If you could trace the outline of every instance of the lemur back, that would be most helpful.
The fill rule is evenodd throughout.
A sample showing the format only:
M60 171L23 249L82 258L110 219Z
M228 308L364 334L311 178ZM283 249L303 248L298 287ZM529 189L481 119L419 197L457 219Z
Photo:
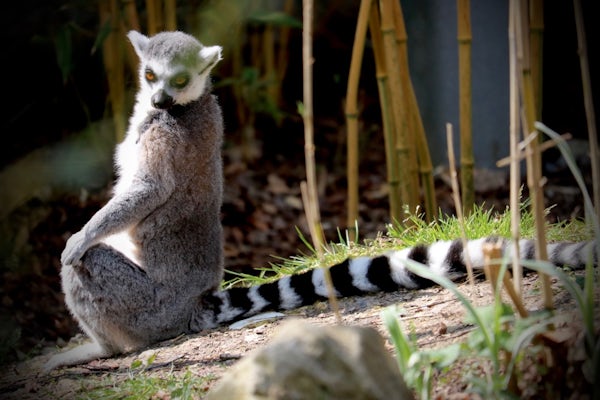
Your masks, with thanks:
M62 255L62 284L67 307L93 342L52 357L45 368L76 364L141 348L158 341L210 328L269 309L291 309L327 297L323 269L283 278L272 283L248 288L218 289L223 275L221 214L222 174L221 150L223 130L221 111L215 99L210 93L209 73L222 56L220 46L205 47L192 37L180 32L164 32L149 38L132 30L128 36L140 59L140 87L125 140L118 146L115 159L118 176L113 197L81 230L70 238ZM441 276L454 277L465 272L465 253L460 240L422 245L390 252L378 257L352 259L330 268L337 297L403 288L418 289L433 284L407 271L404 262L409 259L420 262ZM548 248L552 263L584 266L592 252L596 266L598 262L597 242L551 244ZM483 244L496 238L482 238L468 242L468 252L476 269L482 267ZM525 240L520 244L525 258L533 258L533 241ZM505 252L511 251L508 242L504 241Z

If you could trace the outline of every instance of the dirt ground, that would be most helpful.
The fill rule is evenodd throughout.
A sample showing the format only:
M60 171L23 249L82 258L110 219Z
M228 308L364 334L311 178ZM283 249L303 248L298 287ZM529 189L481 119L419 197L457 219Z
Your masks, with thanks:
M110 385L127 379L135 373L130 369L133 361L146 359L154 354L155 358L147 371L152 376L183 375L189 371L195 376L207 377L206 392L239 359L255 349L267 344L284 319L299 318L313 324L324 325L336 325L336 318L325 301L288 312L284 318L234 330L225 327L193 335L179 337L142 351L110 359L96 361L77 367L60 369L48 374L41 373L40 367L52 354L44 354L23 363L5 366L0 381L0 396L4 399L75 399L94 388ZM440 348L452 343L465 340L474 327L465 323L463 305L448 291L438 287L417 291L401 290L397 292L342 299L339 303L342 324L374 327L387 339L388 335L382 323L381 312L388 306L399 305L398 316L402 326L415 334L420 348ZM564 317L558 329L578 326L578 317L574 311L574 303L568 294L554 281L555 301L558 313ZM475 305L491 304L491 287L487 282L479 280L473 287L467 283L460 283L461 291L466 294ZM524 300L528 311L542 309L538 278L532 274L524 278ZM436 398L477 398L466 394L465 382L455 378L436 387ZM386 341L392 356L394 348Z

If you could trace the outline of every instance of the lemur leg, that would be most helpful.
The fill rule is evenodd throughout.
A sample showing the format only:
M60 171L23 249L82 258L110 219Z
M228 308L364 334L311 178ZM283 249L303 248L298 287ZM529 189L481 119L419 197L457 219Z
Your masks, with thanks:
M61 272L63 289L67 306L87 335L93 340L93 344L87 344L53 357L45 368L50 369L63 365L73 365L123 352L134 350L154 342L187 332L193 301L186 296L185 286L180 287L160 285L152 281L146 272L118 251L104 244L100 244L89 249L83 257L81 265L77 266L64 265Z

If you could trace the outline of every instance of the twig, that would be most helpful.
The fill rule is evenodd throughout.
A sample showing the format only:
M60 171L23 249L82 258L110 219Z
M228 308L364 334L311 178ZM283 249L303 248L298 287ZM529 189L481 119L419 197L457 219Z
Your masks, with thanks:
M510 164L512 160L516 160L517 163L525 158L530 155L530 150L526 149L527 144L523 141L518 143L518 149L516 157L512 155L501 159L496 162L496 167L502 167L506 166ZM540 152L543 152L558 145L553 141L546 141L539 145ZM566 133L559 136L566 141L573 139L570 133ZM536 131L528 137L534 138L537 137Z
M498 276L501 265L496 261L502 258L501 246L499 242L494 243L487 243L483 246L484 262L484 269L487 278L490 282L494 293L498 290L497 286L498 282ZM503 275L502 283L506 291L518 312L520 316L524 318L528 316L528 312L525 308L521 299L521 296L516 292L508 270Z
M470 284L474 285L473 269L468 250L467 239L463 215L456 169L455 166L455 157L453 143L452 125L448 122L446 125L447 141L448 153L452 191L457 217L461 231L461 238L466 266L467 266L468 279Z

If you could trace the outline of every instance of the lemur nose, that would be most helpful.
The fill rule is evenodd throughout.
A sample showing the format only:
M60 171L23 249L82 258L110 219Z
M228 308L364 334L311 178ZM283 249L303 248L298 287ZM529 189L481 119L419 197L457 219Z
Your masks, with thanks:
M153 107L160 109L168 109L173 106L174 102L173 98L167 94L164 90L160 90L152 96L151 101Z

